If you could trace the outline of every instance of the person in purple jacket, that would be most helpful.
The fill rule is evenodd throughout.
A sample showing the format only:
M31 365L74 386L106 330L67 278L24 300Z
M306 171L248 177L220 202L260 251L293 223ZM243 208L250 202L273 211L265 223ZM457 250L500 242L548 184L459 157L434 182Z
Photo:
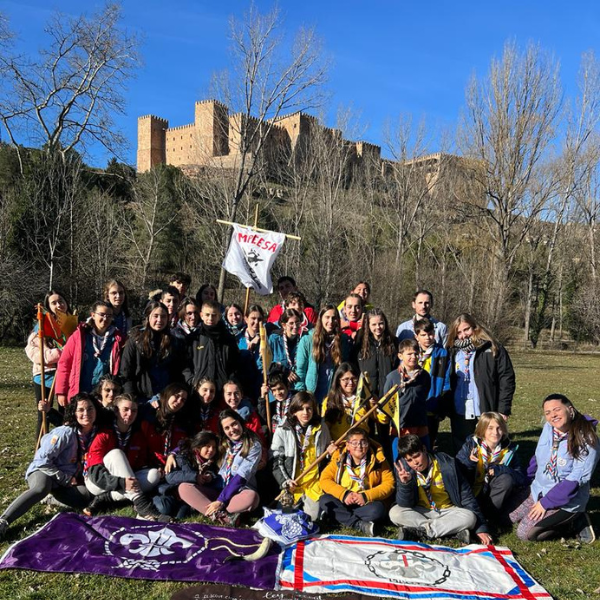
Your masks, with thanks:
M598 450L597 421L578 412L568 398L561 394L551 394L543 401L545 424L527 472L532 481L529 496L510 516L512 523L518 523L517 535L521 540L542 541L559 536L575 535L581 542L592 543L595 539L594 531L585 509L590 496L590 481L599 458Z

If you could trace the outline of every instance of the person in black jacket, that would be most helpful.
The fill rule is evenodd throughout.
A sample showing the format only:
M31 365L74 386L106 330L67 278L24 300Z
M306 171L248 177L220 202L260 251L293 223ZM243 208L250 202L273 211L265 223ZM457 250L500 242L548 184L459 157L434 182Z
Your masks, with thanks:
M224 384L234 376L239 359L239 351L235 338L228 330L221 317L220 305L215 301L207 300L202 304L201 313L201 323L195 332L189 336L187 349L188 355L187 365L183 372L184 377L189 386L194 388L201 379L208 378L215 382L218 393L222 390Z
M451 326L448 338L448 347L451 365L450 382L454 402L450 409L452 437L455 452L458 452L467 436L473 434L479 417L484 412L499 412L505 419L510 415L515 387L515 373L509 356L505 348L495 340L491 334L469 314L463 313L457 317Z
M119 374L123 381L123 392L131 395L140 402L145 402L162 391L168 384L182 380L181 371L184 356L183 349L180 341L170 335L168 311L165 305L158 301L150 301L147 305L145 311L145 319L141 328L132 330L122 353Z
M417 435L411 434L398 439L398 459L395 463L396 483L396 504L390 511L390 521L399 526L398 539L430 539L452 535L466 544L470 544L470 530L474 529L481 544L490 544L492 540L488 533L487 524L468 483L461 474L456 462L452 457L443 453L429 453Z

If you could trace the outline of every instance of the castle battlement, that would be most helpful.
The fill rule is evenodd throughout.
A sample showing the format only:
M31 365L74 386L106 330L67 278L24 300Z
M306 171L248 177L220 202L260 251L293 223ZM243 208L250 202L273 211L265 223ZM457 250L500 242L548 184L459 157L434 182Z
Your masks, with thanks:
M191 129L195 128L195 125L196 124L193 123L189 124L183 125L167 128L167 133L178 131L186 129Z
M149 114L151 115L146 115L138 117L138 121L149 120L154 120L160 122L162 122L168 124L168 120L164 119L164 118L153 115Z

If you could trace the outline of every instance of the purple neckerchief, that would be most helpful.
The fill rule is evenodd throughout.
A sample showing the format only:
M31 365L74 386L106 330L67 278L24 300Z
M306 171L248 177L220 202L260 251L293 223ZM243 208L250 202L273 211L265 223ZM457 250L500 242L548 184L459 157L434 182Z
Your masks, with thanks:
M226 506L232 498L244 487L246 483L246 479L238 475L234 475L229 482L222 491L217 499L218 501L223 502Z

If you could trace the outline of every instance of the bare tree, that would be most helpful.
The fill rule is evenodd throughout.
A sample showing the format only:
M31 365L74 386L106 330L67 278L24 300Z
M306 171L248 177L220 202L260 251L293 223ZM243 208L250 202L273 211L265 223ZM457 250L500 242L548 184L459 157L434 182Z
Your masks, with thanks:
M64 157L74 148L83 149L89 144L97 142L115 154L122 149L125 139L115 126L114 115L124 114L125 103L123 92L138 63L137 39L120 29L120 7L116 4L107 4L101 11L91 17L81 16L72 18L59 14L53 16L44 30L50 41L37 58L0 52L0 71L3 75L0 102L0 118L11 142L16 147L24 143L44 146L48 152L57 151Z
M513 42L505 45L501 60L493 60L487 78L481 81L474 77L468 89L466 113L463 120L463 135L461 142L465 154L480 161L478 167L473 169L472 174L482 185L486 195L484 204L470 203L472 214L481 219L490 231L496 263L492 324L499 323L509 291L511 268L529 230L556 190L556 181L538 179L534 190L532 184L541 167L554 134L561 107L561 92L558 76L558 68L554 61L537 47L530 44L522 53Z
M232 74L224 73L215 78L216 96L236 113L230 120L230 154L235 154L235 161L231 164L234 180L231 194L227 199L225 210L227 219L235 221L239 204L254 178L265 167L264 154L268 149L269 143L274 141L278 117L286 113L316 107L320 102L320 86L324 81L326 71L321 44L312 29L300 29L289 51L282 34L282 23L277 8L266 14L260 14L253 4L242 22L231 21L232 62L233 66ZM219 298L224 292L226 271L221 269L219 284ZM224 246L225 251L231 237L227 234Z

